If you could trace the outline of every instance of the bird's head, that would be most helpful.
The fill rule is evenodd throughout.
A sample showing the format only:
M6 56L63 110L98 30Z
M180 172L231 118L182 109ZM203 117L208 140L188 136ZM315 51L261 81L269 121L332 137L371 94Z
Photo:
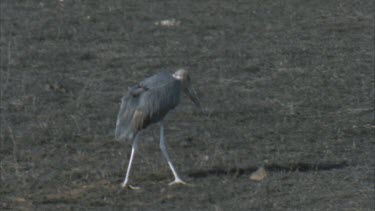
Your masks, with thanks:
M183 92L188 96L197 107L201 110L200 102L194 89L192 88L191 81L188 71L185 69L178 69L173 75L173 77L180 81L181 81L182 87Z

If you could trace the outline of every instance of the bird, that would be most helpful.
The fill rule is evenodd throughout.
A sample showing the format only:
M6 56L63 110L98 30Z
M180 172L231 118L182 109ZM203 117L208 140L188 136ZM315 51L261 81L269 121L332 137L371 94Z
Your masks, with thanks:
M169 156L165 145L164 128L164 118L170 110L174 109L179 104L181 92L182 93L186 94L195 105L199 109L202 111L199 99L191 84L191 79L189 75L189 71L185 69L179 69L172 74L167 72L161 72L144 79L135 85L128 88L128 92L121 100L121 105L117 117L115 132L115 140L127 140L132 142L132 147L128 166L124 180L121 186L124 188L127 187L131 189L138 189L140 188L129 184L129 177L133 159L137 149L138 139L140 132L148 127L149 125L158 123L160 127L160 148L174 176L174 181L168 184L170 185L179 184L186 184L179 176L173 165Z

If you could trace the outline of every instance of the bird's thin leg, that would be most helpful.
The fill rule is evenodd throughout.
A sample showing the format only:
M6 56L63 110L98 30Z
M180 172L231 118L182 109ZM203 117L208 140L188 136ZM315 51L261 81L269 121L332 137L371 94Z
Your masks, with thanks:
M168 185L179 184L187 184L182 180L181 180L176 171L170 159L166 149L164 135L164 126L162 120L160 123L160 148L165 158L166 158L170 168L172 171L175 178L175 180Z
M140 189L137 187L135 187L128 184L130 171L135 152L136 152L137 148L138 135L137 134L133 141L132 149L130 158L126 174L124 182L122 183L122 187L128 187L132 189Z

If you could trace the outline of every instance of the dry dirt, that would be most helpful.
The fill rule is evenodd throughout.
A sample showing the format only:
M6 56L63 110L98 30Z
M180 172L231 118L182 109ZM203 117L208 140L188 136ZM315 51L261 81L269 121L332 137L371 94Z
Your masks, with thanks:
M374 210L375 167L374 150L374 0L346 0L314 1L298 0L178 1L110 0L106 1L70 0L1 0L1 65L0 210L282 210ZM167 147L177 170L190 186L167 186L173 177L159 149L157 125L150 127L143 133L131 176L131 183L142 187L140 191L123 190L120 186L125 174L132 144L114 141L114 127L120 99L130 85L161 70L172 72L181 67L190 68L194 84L208 114L202 116L185 97L180 106L168 115L166 122ZM248 179L262 165L267 173L256 181Z

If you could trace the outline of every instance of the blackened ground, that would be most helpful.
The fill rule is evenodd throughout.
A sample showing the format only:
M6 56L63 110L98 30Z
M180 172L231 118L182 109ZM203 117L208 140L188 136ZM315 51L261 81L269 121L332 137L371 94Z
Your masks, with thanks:
M107 1L69 0L22 1L2 0L1 4L1 73L0 210L101 209L124 210L374 210L374 129L374 1L352 0L308 1L295 0L281 1L266 0L242 1L131 1L111 0ZM167 148L179 173L191 186L167 186L173 177L158 147L158 126L152 126L143 133L131 176L131 183L142 187L140 191L121 190L120 185L124 178L131 147L130 143L114 141L114 127L120 99L127 89L138 81L163 69L171 72L181 67L190 68L194 84L208 114L200 115L186 98L182 99L181 105L167 116ZM268 174L264 180L257 182L249 180L249 175L263 165Z

